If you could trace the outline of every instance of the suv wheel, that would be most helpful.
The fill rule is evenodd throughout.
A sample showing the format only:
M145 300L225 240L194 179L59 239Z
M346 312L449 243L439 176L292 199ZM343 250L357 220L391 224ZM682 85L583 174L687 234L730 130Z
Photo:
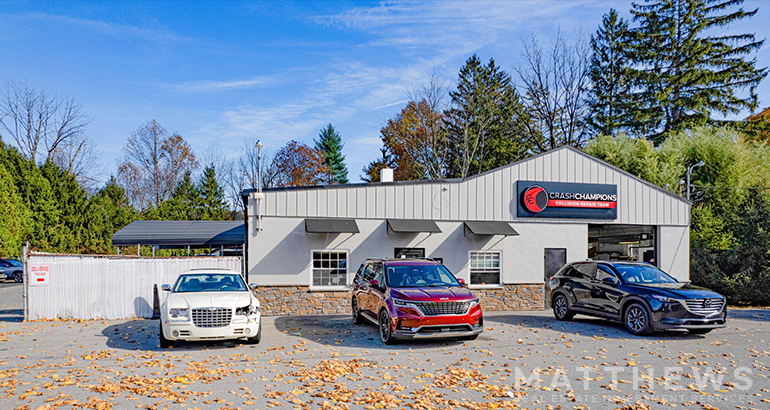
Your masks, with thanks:
M569 305L567 298L562 293L556 296L553 302L553 309L554 315L558 320L565 321L571 320L574 317L574 313L570 312Z
M383 309L380 313L379 320L379 327L380 337L382 342L387 345L393 344L396 341L393 337L390 323L390 319L389 315L387 311Z
M358 305L357 298L353 296L352 301L352 312L353 322L356 326L357 325L361 324L363 321Z
M652 329L650 321L650 316L646 308L639 303L633 303L626 309L624 321L628 330L635 335L647 335L651 333Z

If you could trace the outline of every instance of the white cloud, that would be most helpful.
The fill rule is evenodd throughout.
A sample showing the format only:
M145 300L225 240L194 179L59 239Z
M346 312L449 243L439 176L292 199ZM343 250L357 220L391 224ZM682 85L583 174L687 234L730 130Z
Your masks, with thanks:
M180 92L220 91L247 89L277 85L285 76L281 74L272 74L270 75L265 75L252 77L247 79L228 81L190 81L179 84L174 84L168 86Z
M17 15L16 17L26 18L44 21L52 21L57 23L78 26L101 32L102 34L119 37L129 37L152 41L190 42L201 43L205 41L176 33L164 27L150 28L134 25L121 23L107 22L102 20L81 18L62 15L39 13L27 13L29 14Z
M358 116L405 103L408 89L418 85L435 68L451 68L452 74L468 56L486 46L501 41L517 42L523 25L555 25L552 16L565 14L567 10L581 8L589 0L568 2L557 1L475 2L385 2L373 7L356 7L337 14L313 17L312 21L335 29L359 31L371 37L366 44L357 48L365 50L360 57L354 52L342 55L325 67L319 67L310 76L317 79L300 94L271 105L244 105L229 109L222 114L221 121L209 130L209 134L229 139L240 138L261 139L266 145L277 149L292 138L309 143L321 127L330 122L337 124L354 119ZM349 168L353 173L377 156L380 143L377 130L380 124L371 124L371 135L348 139L345 148ZM239 81L218 83L190 84L186 86L215 89L245 86L260 86L260 80L253 85L247 79L245 84Z

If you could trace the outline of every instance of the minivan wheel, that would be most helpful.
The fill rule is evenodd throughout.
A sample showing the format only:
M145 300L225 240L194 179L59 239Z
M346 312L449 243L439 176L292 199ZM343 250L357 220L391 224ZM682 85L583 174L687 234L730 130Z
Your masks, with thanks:
M569 321L574 317L574 313L570 312L568 301L564 295L560 294L553 300L553 309L554 315L558 320L565 321Z
M629 332L635 335L647 335L651 333L652 329L650 321L650 316L646 308L642 305L638 303L634 303L626 309L624 321Z
M393 337L391 328L390 323L390 319L389 315L387 311L383 309L380 314L379 319L379 328L380 336L382 343L388 345L392 344L396 341Z
M363 318L361 315L358 305L357 298L353 296L352 301L352 312L353 322L355 325L359 325L363 322Z
M16 272L13 274L13 278L16 283L22 283L23 281L23 276L22 272Z

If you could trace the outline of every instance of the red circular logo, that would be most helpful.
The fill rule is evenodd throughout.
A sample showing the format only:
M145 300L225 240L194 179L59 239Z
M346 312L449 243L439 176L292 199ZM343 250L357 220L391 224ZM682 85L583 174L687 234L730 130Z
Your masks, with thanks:
M544 188L535 185L528 188L524 191L522 199L525 209L533 213L538 213L546 209L548 202L548 193Z

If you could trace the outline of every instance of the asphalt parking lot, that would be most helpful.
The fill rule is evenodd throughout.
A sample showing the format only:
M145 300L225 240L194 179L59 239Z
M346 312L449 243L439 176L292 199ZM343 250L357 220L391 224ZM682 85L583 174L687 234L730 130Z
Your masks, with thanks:
M59 409L81 408L104 409L240 409L291 408L356 409L512 408L533 409L770 409L770 311L756 309L731 312L728 327L702 337L673 332L646 337L631 337L621 325L581 317L570 323L555 322L548 312L491 312L486 315L484 334L473 342L449 341L410 342L384 347L379 341L375 325L353 326L347 316L265 318L261 345L188 343L163 351L157 347L157 320L21 322L21 285L0 282L0 409Z

